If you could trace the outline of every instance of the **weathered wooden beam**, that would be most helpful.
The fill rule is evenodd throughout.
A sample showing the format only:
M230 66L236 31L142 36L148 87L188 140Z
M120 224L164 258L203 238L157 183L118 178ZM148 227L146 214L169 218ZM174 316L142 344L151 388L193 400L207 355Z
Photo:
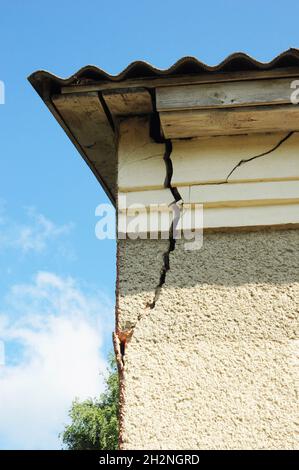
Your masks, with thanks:
M252 106L278 104L289 104L292 91L291 84L294 78L285 78L283 79L255 80L226 83L203 84L167 87L158 87L156 90L156 105L158 111L165 111L186 110L208 108L216 108L246 106Z
M142 115L149 114L153 112L152 100L150 93L146 89L142 88L129 88L125 89L106 90L101 94L110 112L114 116L119 116Z
M59 114L65 126L68 130L73 142L93 172L102 184L112 200L116 200L116 169L117 165L116 161L117 157L116 150L115 136L99 98L97 93L79 93L81 94L62 95L52 96L52 103Z
M283 132L299 130L299 106L291 104L289 105L279 105L223 109L195 110L178 111L160 112L160 118L163 131L165 138L184 138L204 136L228 135L254 133L275 132Z

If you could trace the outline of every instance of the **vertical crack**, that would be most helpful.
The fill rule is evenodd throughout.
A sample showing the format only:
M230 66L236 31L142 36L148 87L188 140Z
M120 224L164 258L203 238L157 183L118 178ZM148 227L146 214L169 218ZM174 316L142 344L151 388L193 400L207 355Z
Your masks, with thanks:
M158 299L159 298L162 286L165 284L167 272L169 271L170 267L170 253L175 250L176 241L175 236L175 228L179 220L180 216L180 210L176 203L173 203L171 207L174 213L173 220L170 227L169 232L169 241L167 250L163 254L163 264L161 270L159 282L155 289L155 292L153 301L147 305L150 309L154 308Z
M125 356L126 348L132 337L136 325L143 317L148 309L152 309L155 307L156 303L159 298L162 287L165 283L167 273L170 269L170 253L175 250L176 242L176 228L180 219L181 213L179 201L183 201L177 187L173 187L171 182L173 174L173 167L171 159L172 145L171 140L166 140L165 145L164 160L166 168L166 175L164 183L164 187L169 189L173 196L174 200L170 205L173 212L173 218L169 230L169 240L167 249L163 254L163 262L160 274L159 282L155 289L154 297L152 301L146 305L145 310L140 312L134 325L130 329L124 330L119 330L117 327L113 337L114 341L114 347L120 372L122 372L125 364Z
M171 140L167 139L165 142L165 151L164 156L163 158L165 163L166 169L166 175L164 183L164 187L169 189L174 197L174 201L177 202L181 200L182 199L177 188L172 186L171 182L173 174L173 166L171 158L172 148L172 144Z
M169 189L173 195L174 201L170 206L173 212L173 219L169 231L169 241L167 250L163 253L163 264L161 270L159 282L155 289L155 293L153 301L147 306L151 309L155 308L156 303L159 298L162 286L165 284L167 272L170 270L170 253L175 250L176 242L176 228L178 224L180 217L180 208L178 202L182 200L182 198L177 188L172 186L173 166L171 158L172 146L171 140L167 139L165 142L165 147L164 160L166 168L166 175L164 183L164 187Z

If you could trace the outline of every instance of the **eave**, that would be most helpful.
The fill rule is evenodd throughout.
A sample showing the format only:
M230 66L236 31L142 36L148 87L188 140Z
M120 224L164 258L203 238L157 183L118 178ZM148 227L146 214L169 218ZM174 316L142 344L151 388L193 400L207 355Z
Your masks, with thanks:
M209 66L191 57L182 58L167 70L159 70L143 62L134 62L118 75L112 76L102 70L92 66L85 67L67 79L62 79L44 71L35 72L28 79L43 100L91 169L113 203L115 203L117 190L117 161L118 121L128 116L150 115L155 123L155 135L158 140L189 138L202 136L225 135L260 132L292 131L299 130L299 108L291 104L289 100L291 80L299 79L299 51L291 48L268 63L261 63L242 53L234 53L216 66ZM225 95L234 96L231 101L214 99L220 89Z

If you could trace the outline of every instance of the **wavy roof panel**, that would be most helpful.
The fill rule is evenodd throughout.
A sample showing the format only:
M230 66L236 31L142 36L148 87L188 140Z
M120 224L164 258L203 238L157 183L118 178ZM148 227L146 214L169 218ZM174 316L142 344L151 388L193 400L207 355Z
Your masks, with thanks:
M41 83L47 80L59 86L65 86L78 85L82 83L105 81L120 82L128 79L145 78L152 78L181 75L222 72L233 72L251 70L268 70L287 67L299 67L299 49L292 48L276 56L271 62L260 62L246 54L241 52L237 52L230 55L217 65L210 66L193 57L183 57L167 69L159 69L143 61L135 61L128 65L123 71L116 75L111 75L98 67L90 65L84 67L80 69L74 74L69 77L64 79L43 70L37 71L30 75L28 79L37 91L41 94Z

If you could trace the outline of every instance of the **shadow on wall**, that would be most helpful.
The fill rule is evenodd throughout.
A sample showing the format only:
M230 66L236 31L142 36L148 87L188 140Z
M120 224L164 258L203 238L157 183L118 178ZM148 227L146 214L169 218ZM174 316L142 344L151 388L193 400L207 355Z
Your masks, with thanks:
M205 233L203 247L197 251L185 251L183 240L177 240L175 250L170 253L170 268L167 273L164 288L171 287L186 288L199 285L230 286L239 286L251 284L262 284L281 285L299 282L299 256L298 252L299 242L299 230L268 230L245 232L231 232ZM163 254L168 248L168 241L146 240L127 240L119 242L119 269L121 273L119 281L121 296L130 295L151 290L159 281L163 260Z

